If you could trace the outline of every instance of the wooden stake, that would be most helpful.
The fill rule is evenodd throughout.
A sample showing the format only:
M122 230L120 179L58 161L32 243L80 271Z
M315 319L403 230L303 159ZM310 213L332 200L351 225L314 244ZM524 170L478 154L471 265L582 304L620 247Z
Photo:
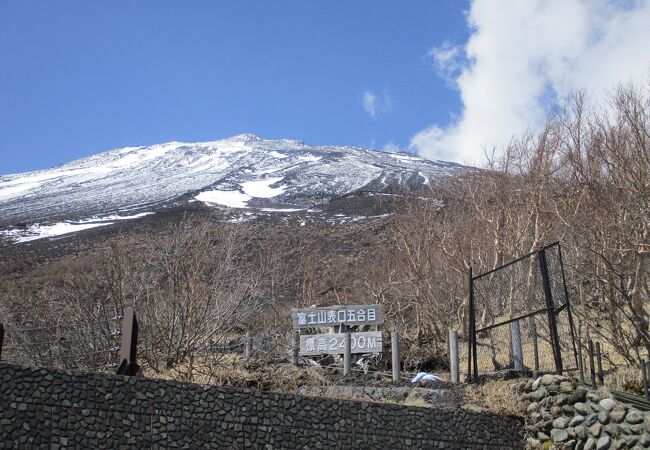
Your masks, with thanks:
M520 325L518 320L510 323L511 339L512 349L514 368L516 370L524 370L522 343L521 338Z
M599 342L595 342L596 347L596 351L598 368L598 378L601 385L605 384L604 383L604 375L602 363L602 358L601 347Z
M347 331L344 335L344 368L343 375L346 376L350 375L351 371L351 333Z
M593 341L590 339L588 342L589 363L590 365L590 375L592 388L595 389L596 387L596 376L595 371L594 354L594 350Z
M399 335L397 331L393 331L391 338L391 344L392 366L392 376L394 384L400 382L400 348Z
M449 330L449 350L450 360L451 382L454 383L460 383L459 365L458 342L458 332L455 330Z
M531 335L533 343L533 347L534 369L534 374L536 377L539 372L539 355L538 338L537 329L535 321L535 317L531 317L530 321L531 327Z
M297 365L298 365L299 357L300 337L299 332L295 331L297 332L292 333L292 352L291 356L292 364Z
M641 360L641 370L642 374L643 386L644 396L646 400L649 400L648 383L648 375L646 372L646 361Z
M250 358L252 353L252 344L250 332L247 331L245 335L244 356L246 358Z
M137 351L138 329L138 322L133 308L127 307L124 312L124 316L122 320L122 333L121 348L119 356L121 363L117 370L117 374L130 376L134 376L138 371L139 367L137 364Z

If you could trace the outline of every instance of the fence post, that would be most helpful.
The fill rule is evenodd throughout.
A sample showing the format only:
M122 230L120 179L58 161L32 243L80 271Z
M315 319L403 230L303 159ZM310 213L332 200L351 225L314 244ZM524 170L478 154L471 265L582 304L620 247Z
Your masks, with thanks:
M351 333L347 331L344 335L344 366L343 375L346 376L350 375L351 371Z
M643 384L643 390L644 396L646 400L649 400L648 383L648 375L646 371L646 361L642 360L641 363L641 368Z
M576 334L574 325L573 320L571 304L569 300L569 296L566 281L562 252L560 243L558 241L558 254L560 265L561 270L563 287L565 296L567 312L569 323L571 335L572 344L574 353L574 357L577 359L578 357L576 349ZM582 364L581 360L578 364L579 368ZM578 341L578 346L580 343Z
M393 331L391 335L391 345L392 367L392 379L394 383L398 383L400 380L400 349L399 334L397 331Z
M584 374L583 359L581 341L580 337L578 335L578 345L577 349L578 353L578 365L580 381L582 383L584 383Z
M298 365L299 358L300 336L298 331L296 331L292 333L292 340L291 357L291 361L293 365Z
M513 357L514 365L514 370L524 370L523 358L523 354L521 336L520 325L518 320L510 323L511 341Z
M543 288L546 301L547 311L551 341L557 373L561 375L563 371L562 362L561 351L557 329L556 317L549 274L545 250L541 249L538 253L539 257Z
M604 383L604 375L602 363L602 358L600 342L596 342L595 344L596 348L597 361L598 367L598 378L601 385L605 384Z
M124 312L122 322L122 332L121 347L119 357L121 362L116 373L120 375L135 376L139 368L137 364L137 351L138 329L138 324L136 315L132 307L127 307Z
M589 360L590 370L591 385L594 390L596 387L596 378L595 371L594 354L594 350L593 341L589 338L588 345Z
M0 362L2 359L2 352L4 337L4 327L0 322Z
M533 344L534 371L536 377L539 372L539 357L538 338L537 329L535 321L535 317L530 317L531 331L531 336Z
M468 270L468 280L469 302L469 314L470 318L469 323L469 334L468 349L468 381L478 383L477 347L476 337L475 314L474 294L473 277L473 270L471 265Z
M449 330L449 351L450 361L451 383L460 383L459 364L458 341L458 332L455 330Z
M646 361L645 364L645 368L646 378L648 379L648 383L650 383L650 361ZM646 398L645 396L646 400L650 400L650 386L648 386L648 390L647 388L645 392Z
M247 358L251 358L252 348L251 336L249 331L247 331L245 335L244 353L244 357Z
M646 376L648 380L649 385L650 383L650 360L649 360L647 361L646 362ZM650 384L645 394L647 400L650 400Z

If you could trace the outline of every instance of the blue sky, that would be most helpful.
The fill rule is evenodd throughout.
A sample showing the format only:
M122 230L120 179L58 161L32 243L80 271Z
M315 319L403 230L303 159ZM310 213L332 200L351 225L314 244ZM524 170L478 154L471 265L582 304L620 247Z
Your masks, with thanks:
M213 140L248 132L267 138L292 138L319 145L352 145L377 148L391 147L408 148L413 135L431 125L445 126L462 108L458 90L436 70L430 56L431 49L446 43L465 43L469 37L466 19L468 1L288 1L100 1L76 0L44 1L0 0L0 174L37 170L117 147L153 144L172 140L185 141Z

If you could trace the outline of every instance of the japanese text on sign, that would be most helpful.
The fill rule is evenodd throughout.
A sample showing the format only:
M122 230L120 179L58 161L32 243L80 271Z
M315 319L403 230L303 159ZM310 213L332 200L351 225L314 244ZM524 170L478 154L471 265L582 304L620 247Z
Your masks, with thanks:
M292 320L295 328L301 328L325 326L333 326L345 324L350 325L362 325L379 324L383 323L383 311L381 305L352 305L350 306L342 306L319 308L293 309L291 311Z
M345 345L344 334L320 334L316 335L304 335L300 337L300 355L307 356L307 355L330 354L343 354ZM382 353L382 332L356 332L351 334L351 353Z

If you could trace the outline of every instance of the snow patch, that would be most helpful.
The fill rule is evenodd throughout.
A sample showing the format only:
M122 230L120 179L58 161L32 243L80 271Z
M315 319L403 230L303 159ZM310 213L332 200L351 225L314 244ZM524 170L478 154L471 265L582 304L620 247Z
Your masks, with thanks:
M27 242L44 238L49 238L72 233L92 228L110 225L115 222L89 223L77 223L63 222L50 225L43 225L37 224L30 226L28 232L32 235L21 236L21 232L14 232L17 230L5 231L0 232L2 234L11 237L12 235L16 236L13 240L17 243Z
M299 158L300 160L308 162L316 162L321 160L322 158L323 157L312 155L301 155Z
M203 191L193 198L206 203L216 204L233 208L248 208L248 202L253 198L271 198L281 194L285 191L285 187L270 188L271 185L283 179L282 177L277 177L260 180L248 181L240 184L244 193L238 190L215 190Z
M270 188L271 185L280 181L284 178L280 177L275 177L273 178L245 182L241 184L243 191L251 197L262 198L271 198L281 194L287 189L282 186L275 188Z
M273 173L275 173L284 169L286 168L284 167L275 167L277 168L272 168L266 169L256 172L256 175L263 175Z
M168 143L160 144L147 147L141 147L125 153L125 156L115 161L108 165L108 169L113 170L131 166L137 163L140 163L162 157L168 152L182 146L184 143L176 142L170 142Z
M145 212L127 216L113 215L101 217L94 217L77 221L74 223L90 223L111 221L128 220L135 219L155 214L154 212Z
M230 191L212 190L202 192L195 196L195 199L207 203L216 204L233 208L248 208L247 203L252 197L238 191Z
M61 222L50 225L33 224L28 229L0 230L0 236L8 237L16 243L28 242L40 239L60 236L92 228L110 225L116 222L113 221L136 219L149 215L156 214L153 212L146 212L128 216L113 215L102 217L96 217L74 221L69 221Z
M266 212L295 212L302 211L305 209L301 208L262 208L259 210Z
M11 182L4 183L6 187L3 188L1 183L0 186L0 199L8 199L33 189L41 185L41 182L27 182L29 181L18 184L17 182L14 186Z
M393 158L404 161L422 161L421 158L414 156L410 156L405 154L391 153L387 153L387 155Z

